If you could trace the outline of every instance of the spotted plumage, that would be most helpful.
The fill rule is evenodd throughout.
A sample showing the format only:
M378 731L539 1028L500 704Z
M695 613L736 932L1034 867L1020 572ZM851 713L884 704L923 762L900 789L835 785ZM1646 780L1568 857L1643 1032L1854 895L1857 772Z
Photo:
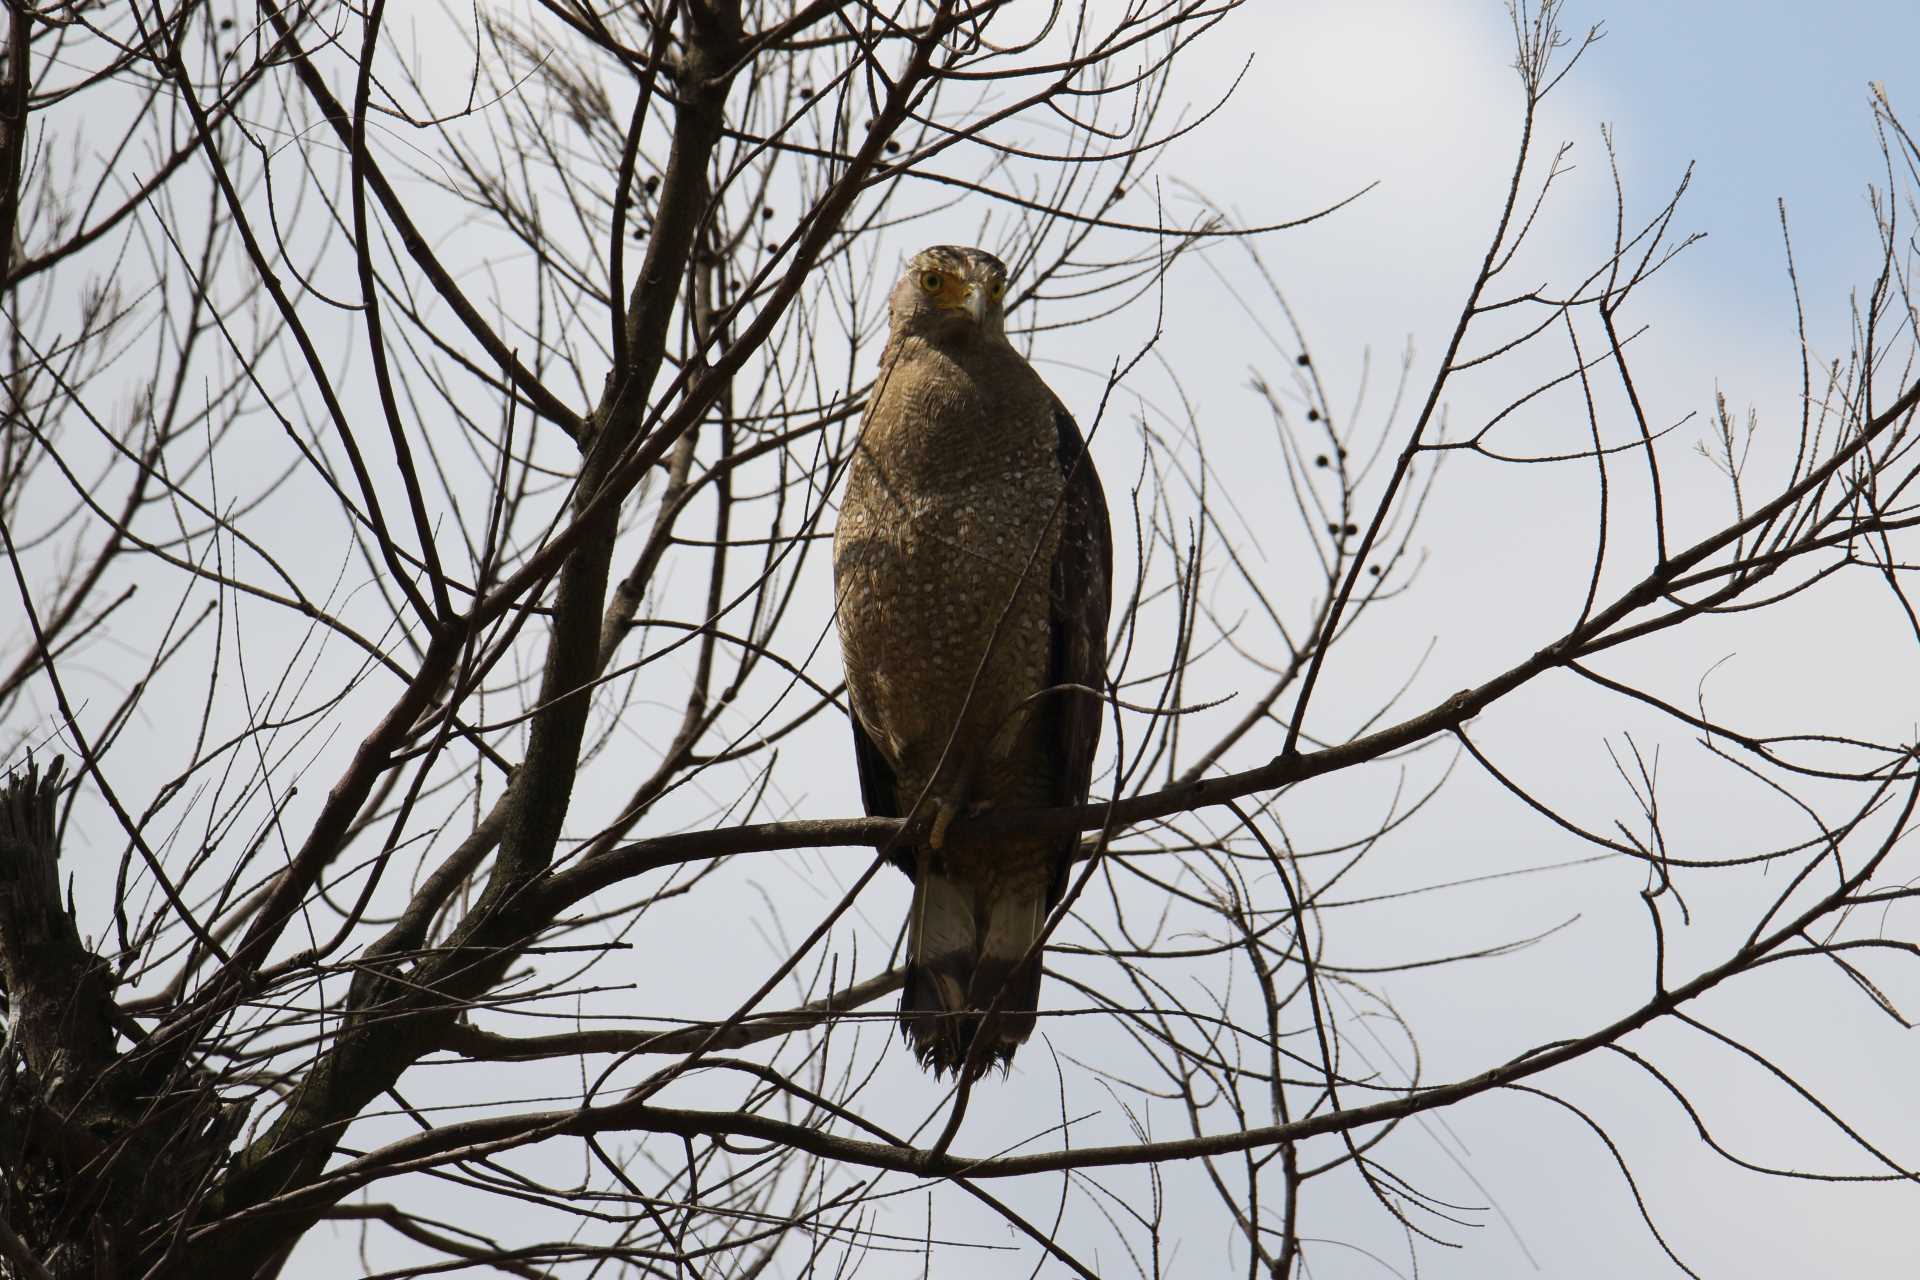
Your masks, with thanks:
M1033 1029L1041 972L1037 943L1046 917L1064 890L1076 837L974 834L964 817L987 810L1084 803L1100 731L1111 570L1111 536L1101 487L1072 417L1004 334L1006 268L982 250L937 245L912 258L890 301L890 335L853 461L836 533L834 558L838 616L861 788L868 813L915 819L893 861L915 881L902 1008L903 1032L930 1069L975 1074L1010 1057Z

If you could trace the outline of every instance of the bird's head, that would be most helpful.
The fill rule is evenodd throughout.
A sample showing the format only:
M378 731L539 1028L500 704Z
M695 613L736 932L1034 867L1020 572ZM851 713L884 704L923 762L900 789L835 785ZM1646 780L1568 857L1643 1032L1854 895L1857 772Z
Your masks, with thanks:
M980 338L1004 340L1004 303L1008 270L998 258L978 248L942 245L925 249L910 258L903 276L892 293L890 306L893 334L921 337L939 344L965 342Z

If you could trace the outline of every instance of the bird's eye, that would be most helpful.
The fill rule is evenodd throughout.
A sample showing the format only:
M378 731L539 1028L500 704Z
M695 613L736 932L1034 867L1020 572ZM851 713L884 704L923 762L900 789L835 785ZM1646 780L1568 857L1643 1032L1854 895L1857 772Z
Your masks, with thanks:
M929 271L920 276L920 285L929 293L938 292L943 283L943 276L938 272Z
M989 291L992 298L996 300L1002 298L1006 290L1006 283L1003 281L995 281L990 287Z

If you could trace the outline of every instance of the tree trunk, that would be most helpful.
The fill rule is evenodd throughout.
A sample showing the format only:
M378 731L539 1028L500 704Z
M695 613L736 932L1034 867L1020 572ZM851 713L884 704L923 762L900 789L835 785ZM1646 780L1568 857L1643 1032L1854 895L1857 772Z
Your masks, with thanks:
M84 946L59 889L57 812L63 762L58 758L43 776L32 763L0 788L0 996L5 1002L9 1030L0 1062L0 1248L0 1270L15 1276L98 1277L137 1275L170 1247L168 1227L193 1200L207 1169L226 1146L239 1113L228 1116L196 1071L119 1051L115 1029L138 1033L110 998L116 978L107 962Z

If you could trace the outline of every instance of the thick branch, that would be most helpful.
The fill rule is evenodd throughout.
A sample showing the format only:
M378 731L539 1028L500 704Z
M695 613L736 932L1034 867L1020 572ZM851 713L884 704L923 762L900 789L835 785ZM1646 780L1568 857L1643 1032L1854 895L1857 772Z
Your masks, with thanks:
M790 1011L755 1016L729 1027L719 1028L712 1024L696 1024L655 1033L611 1028L544 1036L512 1037L488 1032L461 1022L448 1028L444 1047L467 1058L491 1061L518 1061L593 1053L634 1054L683 1054L702 1049L714 1052L731 1051L820 1025L840 1013L855 1009L900 989L903 973L896 968Z
M340 1128L434 1043L464 994L485 989L498 979L516 946L543 923L519 890L551 860L568 808L598 662L600 626L619 511L614 464L631 450L659 367L695 232L708 207L707 167L719 136L729 82L711 71L731 62L731 45L695 44L682 59L674 140L656 224L630 313L629 367L612 371L575 491L577 539L559 574L546 666L526 756L509 788L505 828L493 879L455 936L447 959L422 964L403 993L369 973L351 990L352 1013L333 1050L301 1081L278 1124L237 1159L218 1202L228 1212L319 1171ZM257 1222L220 1245L224 1262L246 1274L305 1222L277 1221L268 1228ZM396 1017L395 1001L412 1004L432 1019Z
M0 50L0 137L0 281L10 277L17 249L27 137L31 20L32 9L24 4L8 5L5 48Z

